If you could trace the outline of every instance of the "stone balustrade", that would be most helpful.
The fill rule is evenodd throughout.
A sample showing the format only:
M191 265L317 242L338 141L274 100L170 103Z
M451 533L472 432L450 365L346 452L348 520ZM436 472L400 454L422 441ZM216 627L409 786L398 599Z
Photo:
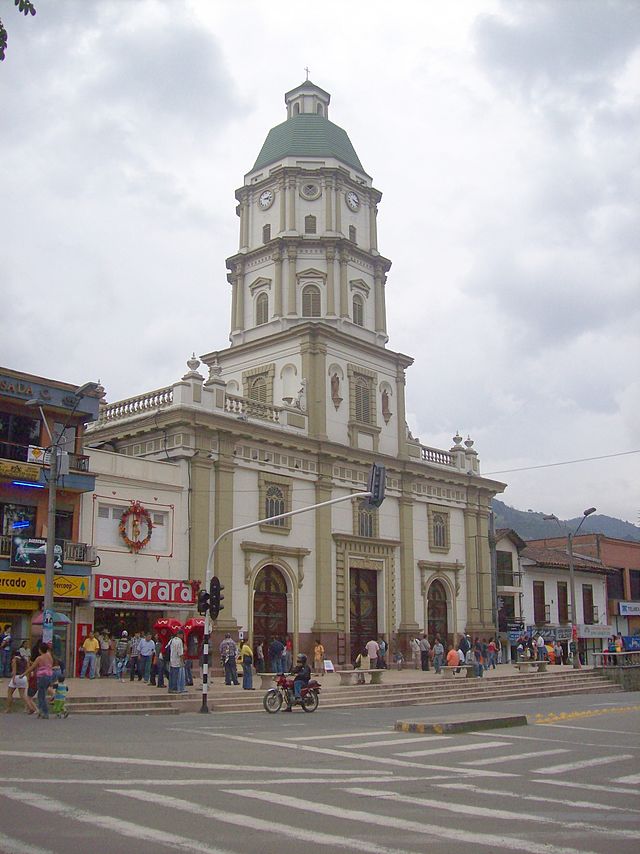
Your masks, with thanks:
M162 406L167 406L173 404L173 386L153 391L131 398L109 404L101 409L97 424L99 425L137 415L156 409Z
M452 467L456 465L454 457L450 452L420 445L420 459L425 462L440 465Z
M245 417L250 417L267 420L273 423L280 423L280 415L284 407L279 407L248 398L229 394L225 394L225 411L240 418Z

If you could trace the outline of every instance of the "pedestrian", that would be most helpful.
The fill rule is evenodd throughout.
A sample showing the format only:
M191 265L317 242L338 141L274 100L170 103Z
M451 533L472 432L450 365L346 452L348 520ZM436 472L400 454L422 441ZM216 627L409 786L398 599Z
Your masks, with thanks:
M239 655L243 670L243 679L242 686L244 690L254 690L252 683L252 677L253 657L252 650L246 640L241 643Z
M164 688L165 663L163 655L163 644L158 634L155 634L155 655L150 684L156 685L157 687Z
M37 657L28 666L26 672L27 677L31 672L35 672L37 681L38 713L38 717L48 719L49 717L47 691L52 680L53 664L53 658L48 644L40 641Z
M488 657L488 645L486 639L482 637L481 643L481 647L483 666L483 670L488 670L489 666Z
M230 633L226 633L225 637L221 643L219 649L224 670L226 685L238 685L236 662L238 653L236 644L231 637ZM280 652L281 658L284 647L281 643L282 650Z
M130 681L133 682L136 674L138 674L139 682L142 677L139 671L138 662L141 639L141 635L139 632L135 632L129 643L128 653L130 676Z
M271 671L273 673L280 674L284 672L283 668L284 664L283 660L284 644L277 638L274 636L269 646L268 652L270 661Z
M539 633L536 641L537 649L537 654L538 660L546 660L547 656L547 652L546 648L545 641L541 633Z
M501 665L503 662L503 649L501 641L498 635L495 639L496 653L496 660L498 665Z
M444 647L439 637L440 636L436 636L433 647L433 657L434 669L436 674L440 673L444 659Z
M142 678L147 685L149 683L151 675L151 668L153 656L155 652L155 644L152 639L150 632L147 632L143 638L141 638L139 646L138 667L139 682Z
M455 672L458 673L459 671L459 657L458 652L453 645L449 645L449 646L446 658L446 663L447 667L452 667L456 668Z
M256 654L255 658L256 662L256 669L258 673L265 673L265 667L264 644L261 640L256 646L255 650Z
M291 637L287 635L285 640L284 659L284 672L288 673L292 670L293 656L293 649Z
M97 666L97 659L100 649L100 644L93 631L90 631L88 636L84 641L82 645L84 652L84 657L80 674L80 678L86 678L88 670L88 678L93 679L95 678Z
M475 677L482 677L484 672L484 665L482 651L482 645L480 639L476 637L473 646L473 652L475 671Z
M116 642L115 651L115 675L118 680L124 683L124 673L126 669L128 661L129 640L127 630L123 631L120 639Z
M104 678L108 677L110 664L109 653L110 641L109 634L105 629L99 638L100 652L100 677Z
M10 714L12 706L14 692L17 690L25 706L25 710L35 712L36 708L31 698L27 697L28 678L25 674L28 666L28 657L23 656L18 649L13 655L11 661L11 678L8 684L7 701L5 712Z
M366 645L366 649L368 658L368 663L369 669L376 669L376 666L379 653L379 645L375 639L371 639Z
M563 661L563 649L559 641L556 640L554 647L555 665L562 665Z
M358 676L356 680L357 684L365 684L365 679L363 671L365 660L368 664L368 655L366 649L364 649L357 655L353 665L354 669L359 671Z
M113 634L109 634L109 643L108 658L109 664L107 674L110 677L115 677L116 675L115 652L117 641Z
M11 675L12 659L11 649L12 643L12 630L10 625L7 625L4 631L0 635L0 677L8 677Z
M316 639L314 647L313 666L314 675L325 675L324 664L325 650L323 645L319 639Z
M488 665L487 669L491 668L496 669L496 664L497 650L495 641L492 637L487 646L488 654Z
M402 652L400 648L398 648L395 653L394 658L396 664L396 668L399 672L403 669L404 663L404 657Z
M169 650L169 693L186 693L184 677L184 633L182 629L179 629L168 644Z
M65 682L65 676L60 676L55 685L55 691L53 699L52 711L55 713L57 718L67 718L69 713L66 707L66 698L69 689Z
M387 644L383 637L378 642L379 647L379 651L376 663L376 667L379 669L386 669L386 654L388 650Z
M419 648L421 664L421 670L428 672L430 668L429 665L429 659L431 648L427 635L423 633L422 637L419 641Z
M420 645L420 640L417 638L412 638L410 644L412 657L415 669L420 669L421 652Z

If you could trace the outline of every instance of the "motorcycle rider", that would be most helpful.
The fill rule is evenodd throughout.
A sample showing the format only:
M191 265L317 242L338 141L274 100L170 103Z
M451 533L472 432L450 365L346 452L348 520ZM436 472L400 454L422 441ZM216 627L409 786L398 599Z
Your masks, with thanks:
M302 687L309 683L311 676L310 668L307 663L307 656L301 653L297 655L296 665L291 672L294 678L294 694L295 702L300 702ZM291 712L292 708L291 698L289 695L289 703L284 711Z

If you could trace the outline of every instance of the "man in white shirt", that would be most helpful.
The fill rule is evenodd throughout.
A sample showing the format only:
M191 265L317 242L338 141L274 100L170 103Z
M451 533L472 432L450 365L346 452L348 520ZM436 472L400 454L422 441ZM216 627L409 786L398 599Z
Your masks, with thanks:
M183 644L184 632L180 628L169 644L170 651L169 660L169 693L186 693L184 670L184 642Z
M369 662L369 669L375 669L377 660L379 653L379 645L376 640L372 639L366 645L366 649Z
M537 648L537 654L538 660L545 660L547 652L545 642L543 637L540 632L536 640Z

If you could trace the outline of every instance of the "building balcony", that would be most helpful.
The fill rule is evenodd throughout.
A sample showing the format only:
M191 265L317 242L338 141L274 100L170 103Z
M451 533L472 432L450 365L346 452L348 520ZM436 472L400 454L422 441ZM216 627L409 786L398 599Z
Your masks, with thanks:
M498 571L497 576L497 584L498 588L504 587L515 588L521 588L522 574L519 572L505 571Z
M19 481L25 484L44 489L49 487L49 467L50 451L39 446L18 444L4 441L0 443L0 479L10 482ZM59 476L58 488L71 492L91 492L95 486L95 476L89 472L90 458L83 454L68 453L69 473Z
M551 621L550 616L550 605L546 604L543 606L534 606L534 622L536 626L542 626L540 625L550 624Z

